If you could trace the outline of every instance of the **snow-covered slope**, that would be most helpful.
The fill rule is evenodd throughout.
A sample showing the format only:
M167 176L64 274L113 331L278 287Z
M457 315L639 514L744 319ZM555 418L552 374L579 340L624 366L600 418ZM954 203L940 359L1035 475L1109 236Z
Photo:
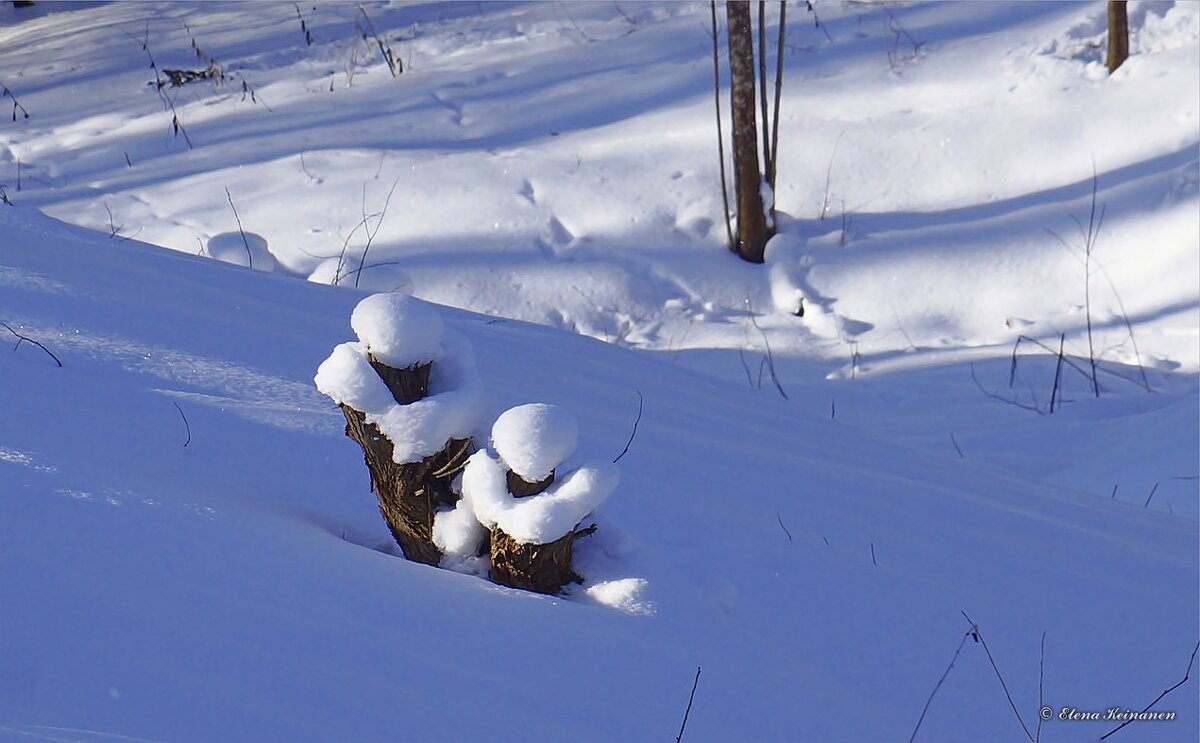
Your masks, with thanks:
M0 740L147 741L669 740L678 734L698 666L702 669L683 740L908 741L965 741L1097 739L1116 723L1059 720L1060 710L1140 709L1183 676L1200 631L1198 371L1200 358L1200 5L1131 2L1132 58L1111 78L1101 70L1104 3L822 3L790 6L777 236L765 267L744 265L724 250L714 148L707 6L681 3L459 3L293 4L39 2L29 9L0 6L0 80L23 107L0 130L0 258L0 355ZM585 584L564 597L535 596L398 559L338 410L312 384L319 363L352 335L350 312L367 293L400 287L441 305L444 324L472 345L484 391L482 437L503 410L534 401L560 406L579 422L574 464L617 457L643 413L595 535L578 544ZM1193 676L1159 705L1178 720L1132 723L1110 741L1195 741L1200 729ZM196 68L193 40L231 75L220 89L203 82L169 91L192 148L176 135L147 65ZM1103 395L1067 365L1052 416L1053 356L1022 337L1086 358L1089 302ZM1095 177L1099 229L1086 299L1082 255ZM360 30L368 19L406 65L395 79ZM306 45L297 9L316 38Z
M492 414L535 399L563 406L580 419L581 456L616 456L628 435L640 390L646 403L636 439L622 462L622 486L603 510L602 528L580 558L590 589L568 600L525 595L392 557L357 448L341 434L340 416L308 381L330 347L345 337L357 294L106 239L15 207L2 211L0 318L53 351L63 368L29 342L0 357L0 436L3 630L0 732L53 739L55 727L94 731L78 739L217 740L652 740L676 731L696 666L704 668L687 732L688 740L885 740L909 731L966 627L961 610L978 623L1030 725L1036 710L1040 639L1046 633L1045 703L1057 706L1140 705L1180 672L1197 631L1196 525L1165 514L1041 485L946 455L936 456L645 356L559 331L447 310L444 319L475 346ZM923 740L1013 740L1020 732L981 647L970 643L922 725ZM1154 740L1189 740L1197 729L1196 711L1179 697L1175 723L1155 723ZM1099 725L1051 721L1044 740L1081 740Z

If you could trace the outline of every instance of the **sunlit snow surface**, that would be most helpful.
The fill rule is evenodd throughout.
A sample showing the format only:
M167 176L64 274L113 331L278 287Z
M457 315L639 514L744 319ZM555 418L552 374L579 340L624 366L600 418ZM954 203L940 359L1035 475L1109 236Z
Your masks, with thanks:
M677 735L697 667L702 669L684 740L905 741L973 619L1032 734L1039 706L1140 709L1182 677L1199 634L1197 373L1200 354L1200 5L1130 2L1131 58L1110 78L1103 69L1104 3L842 3L790 4L776 219L767 267L742 264L725 250L713 116L708 6L688 3L366 4L371 23L405 64L393 79L354 4L300 4L311 46L292 3L44 3L0 10L0 79L22 107L0 119L0 182L14 207L0 205L0 320L57 355L24 341L0 358L0 740L662 740ZM534 401L560 406L578 419L578 462L620 459L621 481L575 553L586 582L564 598L536 597L398 559L341 416L311 380L331 349L354 338L347 319L367 293L398 290L441 305L446 331L471 346L484 396L476 407L483 435L501 412ZM1006 741L1026 739L982 646L968 639L925 716L916 741ZM1195 741L1196 671L1157 707L1179 712L1175 722L1134 723L1109 740ZM165 90L193 148L177 135L148 67L199 68L193 40L231 79ZM1054 718L1041 724L1040 741L1093 741L1113 726ZM1100 398L1090 386L1089 344L1099 363ZM438 532L466 546L469 529Z

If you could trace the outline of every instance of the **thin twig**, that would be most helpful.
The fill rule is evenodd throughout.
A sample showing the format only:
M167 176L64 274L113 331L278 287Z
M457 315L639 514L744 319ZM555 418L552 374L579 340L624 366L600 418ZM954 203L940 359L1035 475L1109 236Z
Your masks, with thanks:
M747 302L751 322L760 333L763 340L766 351L766 358L767 366L771 379L777 390L785 400L789 399L780 382L776 373L773 357L773 353L767 336L765 332L758 324L751 308Z
M1149 383L1145 368L1141 360L1140 351L1138 347L1131 322L1120 295L1111 276L1099 261L1095 261L1096 267L1108 284L1117 303L1123 323L1127 330L1142 381L1142 387L1151 395L1153 391ZM1071 252L1076 254L1076 249L1071 246L1065 239L1056 232L1048 228L1044 228L1046 233L1052 237ZM1109 371L1102 368L1099 371Z
M1044 668L1046 631L1043 631L1041 638L1040 649L1039 674L1039 712L1037 726L1035 733L1035 743L1040 743L1040 732L1043 722L1041 711L1044 707Z
M776 184L777 160L782 85L784 65L785 31L786 23L786 0L780 0L780 14L777 38L777 60L775 82L775 89L770 157L768 173L768 183L774 194Z
M1021 342L1027 342L1032 343L1043 349L1049 354L1057 356L1059 354L1052 347L1047 345L1041 341L1029 336L1021 335L1015 341L1010 364L1010 387L1012 387L1015 381L1019 346ZM1091 378L1086 370L1081 366L1073 361L1071 355L1064 355L1063 360L1069 367L1073 369L1090 382ZM1102 368L1101 371L1107 371Z
M368 15L364 6L360 2L358 9L367 25L367 29L375 41L380 51L381 55L384 59L393 78L404 71L404 67L402 63L393 53L389 45L385 43L376 31L371 20Z
M686 710L683 719L679 733L676 739L676 743L681 743L683 737L691 707L693 703L696 690L698 685L698 681L701 673L701 667L698 666L696 672L693 685Z
M360 258L360 262L358 272L355 277L355 288L357 288L368 252L375 237L378 233L386 216L387 210L394 192L398 185L400 179L396 179L388 193L385 202L375 226L374 230L367 228L367 240ZM364 205L365 203L365 183L364 185Z
M1191 655L1187 669L1182 679L1178 682L1165 690L1141 711L1143 713L1147 712L1168 694L1184 684L1189 680L1190 674L1197 655L1197 651L1200 651L1200 644L1198 642ZM1131 718L1099 738L1103 741L1126 726L1134 720Z
M1035 739L1033 738L1020 715L1009 691L1006 683L977 625L963 612L961 612L964 617L971 625L971 634L973 638L982 645L1002 687L1015 716L1016 716L1021 727L1030 743L1036 743Z
M749 385L752 389L754 386L750 371L747 363L745 357L743 350L739 348L738 353Z
M769 129L766 53L766 31L765 26L766 0L759 0L758 5L758 69L761 117L761 132L764 166L764 173L768 174L772 171Z
M872 561L873 566L877 566L874 544L873 545L873 541L870 545L870 550Z
M293 3L300 23L302 32L304 35L307 46L312 46L315 42L315 38L302 15L298 4Z
M846 134L844 129L836 139L827 166L824 194L821 210L818 218L822 220L825 218L829 207L829 199L832 170L838 147L842 138Z
M1145 502L1143 507L1146 508L1148 507L1150 503L1160 484L1160 482L1156 482L1149 494Z
M953 667L967 639L972 636L972 631L968 630L964 634L949 663L928 698L921 712L917 722L908 740L908 743L913 743L927 713L933 699L946 679L950 671Z
M1059 391L1064 355L1065 334L1060 334L1060 345L1057 357L1057 361L1055 375L1052 390L1052 394L1049 406L1049 412L1053 414L1055 407L1055 403L1057 399L1061 409L1061 399L1059 399Z
M54 360L58 367L64 367L60 359L52 352L41 343L20 333L4 322L0 322L0 326L2 326L19 339L14 347L14 350L19 347L22 342L28 342L40 348Z
M954 435L952 432L948 432L953 445L960 458L966 458Z
M979 381L975 372L973 362L969 366L972 379L978 389L986 396L997 400L1023 409L1032 411L1040 415L1045 413L1036 406L1025 404L1013 399L1006 398L993 391L986 390Z
M621 452L613 461L615 465L628 451L636 435L642 415L643 407L643 397L640 390L635 390L639 400L638 410L636 416L629 439Z
M1104 218L1104 208L1102 206L1098 221L1096 211L1096 205L1098 186L1098 179L1095 162L1093 160L1093 173L1090 215L1085 243L1085 311L1090 361L1094 393L1097 399L1100 395L1097 374L1097 362L1095 358L1090 307L1090 265L1091 257L1098 234Z
M793 537L782 521L780 514L777 511L777 520L781 528L785 534L788 538L789 542L793 542Z
M571 14L565 3L560 0L556 4L557 8L561 9L566 16L577 33L587 42L595 42L600 40L585 32L576 21Z
M237 211L228 188L226 190L227 198L237 222L239 232L243 240L248 259L248 266L253 269L253 263L251 251L246 234L244 230Z
M175 406L181 417L185 425L187 437L183 445L185 449L190 443L192 436L189 422L181 408L176 401L172 400L172 404Z
M725 224L727 233L727 248L732 251L736 249L732 228L729 204L721 115L718 52L717 18L715 0L710 0L710 6L712 26L713 62L714 96L716 116L718 141L719 164Z
M168 82L164 80L148 45L149 23L147 23L144 37L140 43L147 56L150 66L155 75L154 85L165 110L169 110L172 115L171 125L175 137L182 135L189 149L193 149L193 144L185 129L174 104L174 100L163 91ZM132 34L127 34L136 41Z
M2 97L9 97L13 102L12 122L16 122L18 109L22 114L23 118L28 119L30 116L26 109L21 105L12 90L2 83L0 83L0 91L2 91Z

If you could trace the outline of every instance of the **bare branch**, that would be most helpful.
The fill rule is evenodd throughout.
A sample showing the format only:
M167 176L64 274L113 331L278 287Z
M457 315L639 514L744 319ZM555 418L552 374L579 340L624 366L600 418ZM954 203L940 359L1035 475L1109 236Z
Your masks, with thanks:
M0 81L0 92L3 92L0 96L10 98L13 102L12 121L17 122L17 114L19 110L25 120L31 117L23 106L19 102L12 90Z
M790 532L786 527L782 521L780 514L777 511L777 519L779 524L781 528L784 532L790 542L792 542L793 538Z
M977 377L972 363L970 365L971 377L977 388L984 394L989 397L997 400L1023 409L1030 410L1040 415L1044 413L1038 407L1025 404L1013 399L1006 398L993 391L986 390L979 381Z
M780 0L780 14L777 38L777 51L773 117L770 156L767 179L769 185L774 193L776 184L777 160L782 85L784 65L785 34L786 22L786 0Z
M4 327L18 339L17 343L14 347L14 350L19 347L22 342L28 342L40 348L55 361L58 367L64 367L60 359L41 343L20 333L4 322L0 321L0 326Z
M184 422L187 436L183 446L185 449L189 445L192 437L190 425L186 416L177 402L172 399L172 403L176 408Z
M934 698L937 693L948 676L964 646L967 639L972 636L972 631L968 630L963 636L960 642L952 656L950 661L925 703L915 726L907 743L913 743Z
M247 255L249 268L253 268L253 261L251 251L246 234L244 230L237 211L228 188L225 188L227 198L237 222L239 232L242 238Z
M638 396L639 402L638 409L629 439L621 452L613 461L615 465L628 451L636 435L642 415L643 407L643 397L640 390L635 390Z
M367 228L367 240L360 258L360 262L354 285L357 289L368 252L375 237L381 228L394 192L398 185L399 179L396 179L389 191L382 209L379 214L374 230ZM365 183L364 185L364 208L365 206ZM364 222L367 217L364 214Z
M693 703L696 690L698 685L698 681L701 673L701 669L698 665L696 672L693 685L681 727L676 739L676 743L681 743L683 737L691 707Z
M1002 687L1014 714L1017 718L1020 725L1030 743L1036 743L1035 739L1030 733L1019 713L1001 673L977 625L963 612L961 612L964 617L971 625L971 629L970 633L973 639L982 645Z
M712 60L713 58L714 94L718 141L719 164L722 196L724 208L724 217L727 234L727 248L732 251L736 249L732 228L729 204L722 126L719 83L718 45L717 18L715 0L710 0L711 24L712 22L711 34L713 47Z
M1184 684L1189 680L1191 671L1196 659L1198 650L1200 652L1200 644L1198 642L1191 655L1187 669L1182 679L1172 686L1166 689L1141 711L1144 713L1147 712L1167 695ZM1099 738L1103 741L1129 724L1133 719L1131 718Z

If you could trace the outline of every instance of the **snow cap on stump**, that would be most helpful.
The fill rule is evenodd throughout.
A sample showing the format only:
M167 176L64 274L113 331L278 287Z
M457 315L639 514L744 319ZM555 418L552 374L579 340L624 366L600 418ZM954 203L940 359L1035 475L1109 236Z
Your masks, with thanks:
M351 327L369 352L380 362L392 368L401 369L442 359L443 353L443 320L432 306L418 299L399 293L380 293L365 298L355 308L351 316Z
M492 429L492 446L508 468L526 482L539 482L547 478L553 470L574 453L578 439L578 426L574 417L564 409L544 403L535 403L517 406L506 411L497 419Z

